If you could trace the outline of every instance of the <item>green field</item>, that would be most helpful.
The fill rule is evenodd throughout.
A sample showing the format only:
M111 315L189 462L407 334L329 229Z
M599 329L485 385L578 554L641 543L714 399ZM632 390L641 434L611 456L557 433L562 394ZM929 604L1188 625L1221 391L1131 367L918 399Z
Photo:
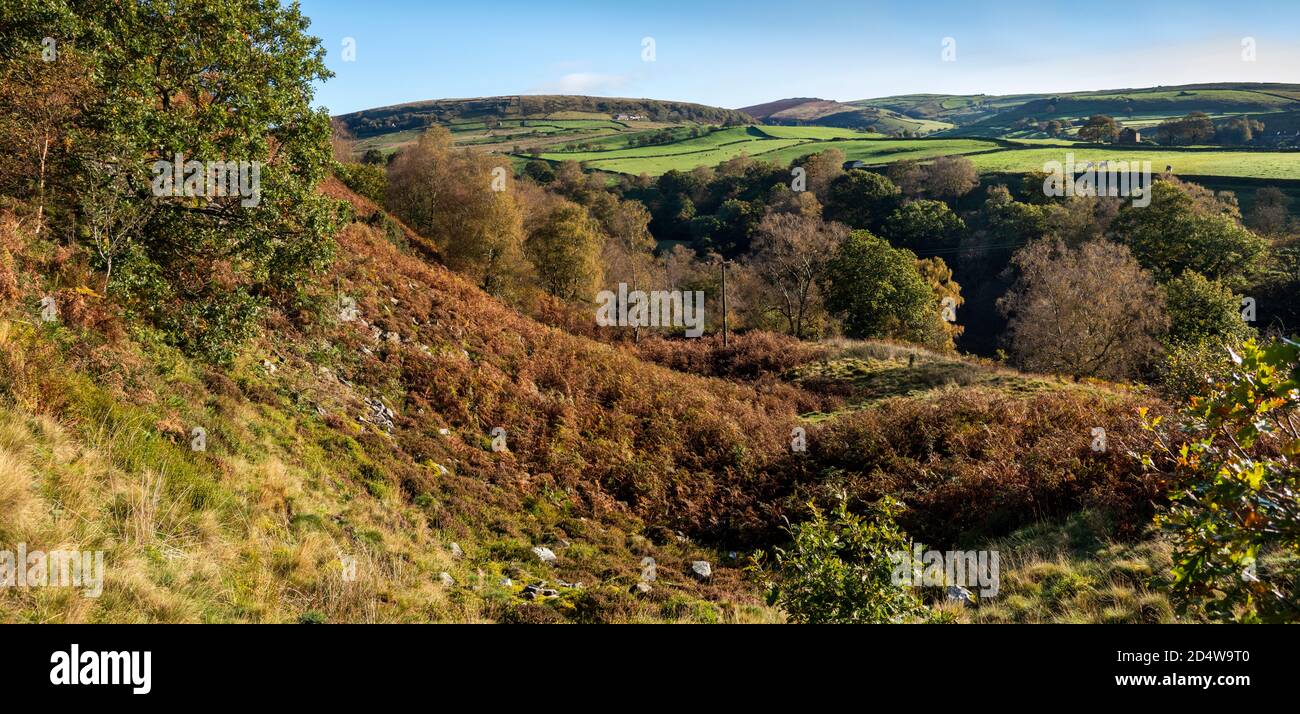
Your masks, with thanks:
M1175 174L1206 176L1245 177L1267 179L1300 179L1300 152L1192 151L1159 150L1068 149L1076 163L1108 161L1150 161L1152 171L1159 173L1171 165ZM1056 161L1065 163L1067 148L1034 148L1030 149L1007 150L970 157L981 173L1021 173L1042 170L1047 162Z
M858 160L870 165L883 165L902 160L928 160L941 156L968 155L981 173L1022 173L1042 170L1048 161L1065 161L1067 151L1074 154L1076 163L1108 161L1151 161L1153 172L1162 172L1170 165L1175 173L1187 175L1281 179L1300 179L1300 152L1154 148L1118 149L1077 147L1067 140L1016 140L1012 146L990 140L974 138L892 139L829 127L760 127L734 127L698 137L656 146L626 147L624 136L612 136L592 142L610 146L609 150L543 153L540 158L552 161L574 160L584 162L588 168L614 173L659 175L673 169L687 171L702 166L711 166L744 155L784 166L810 154L833 149L842 152L846 161Z
M590 168L614 173L659 175L673 169L685 171L702 166L715 166L723 161L745 155L783 165L816 152L834 149L844 154L846 160L860 160L870 164L884 164L903 159L923 160L945 155L966 154L1000 149L999 143L975 139L886 139L877 135L823 127L738 127L714 132L708 135L662 145L594 151L543 153L540 158L552 161L580 160Z

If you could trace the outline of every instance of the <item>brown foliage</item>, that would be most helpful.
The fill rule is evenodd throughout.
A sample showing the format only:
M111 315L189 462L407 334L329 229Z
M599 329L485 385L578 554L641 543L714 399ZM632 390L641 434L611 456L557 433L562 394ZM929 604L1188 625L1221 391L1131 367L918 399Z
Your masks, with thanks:
M891 493L910 507L903 523L910 534L924 542L947 546L967 538L998 535L1038 520L1062 517L1085 507L1100 508L1116 518L1123 532L1133 536L1151 519L1152 503L1165 491L1155 476L1142 474L1128 450L1144 443L1135 410L1142 402L1063 391L1026 398L990 391L963 389L933 400L897 399L837 421L809 436L809 467L832 474L827 482L868 499ZM1093 427L1107 431L1106 451L1093 451Z

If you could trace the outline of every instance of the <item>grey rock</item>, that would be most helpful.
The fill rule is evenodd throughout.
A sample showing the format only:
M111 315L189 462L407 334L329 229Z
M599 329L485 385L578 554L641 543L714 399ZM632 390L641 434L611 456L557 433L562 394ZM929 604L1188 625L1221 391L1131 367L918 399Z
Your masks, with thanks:
M441 572L439 575L439 579L442 585L447 587L451 587L455 585L455 581L449 573L445 572Z
M532 548L532 552L537 555L540 560L545 563L552 563L558 558L553 551L546 547L538 546Z
M958 602L965 606L975 605L975 599L971 592L962 586L951 585L946 588L946 600L950 602Z
M652 592L653 588L649 583L641 581L634 584L629 590L629 592L635 595L646 595Z
M455 558L461 558L464 554L461 548L458 543L452 542L449 548L451 555Z
M698 579L702 581L706 581L710 579L712 575L711 563L704 561L693 561L691 564L691 573Z

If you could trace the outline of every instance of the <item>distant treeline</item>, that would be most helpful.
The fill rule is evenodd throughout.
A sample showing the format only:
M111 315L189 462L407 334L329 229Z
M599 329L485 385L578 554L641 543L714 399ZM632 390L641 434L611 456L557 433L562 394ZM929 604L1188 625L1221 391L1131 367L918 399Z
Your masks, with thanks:
M436 124L473 121L494 117L502 119L545 115L568 111L636 115L650 120L667 122L688 121L726 126L755 123L752 118L740 111L690 103L652 100L558 95L529 95L466 99L435 100L370 109L337 117L355 137L362 138L399 131L424 128Z

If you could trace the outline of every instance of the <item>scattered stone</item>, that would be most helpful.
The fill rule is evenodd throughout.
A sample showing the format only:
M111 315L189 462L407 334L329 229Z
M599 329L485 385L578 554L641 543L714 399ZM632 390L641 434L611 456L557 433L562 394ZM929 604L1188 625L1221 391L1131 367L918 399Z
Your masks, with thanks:
M393 420L395 416L394 411L386 405L378 398L366 398L365 402L370 410L369 421L380 427L386 432L391 433L394 426Z
M946 590L946 597L947 601L960 603L964 606L971 606L975 604L975 600L971 592L967 589L961 586L955 585L949 585Z
M712 574L711 565L708 561L693 561L691 564L691 572L696 578L702 581L706 581L710 579Z
M558 591L550 588L544 588L544 583L541 585L526 585L521 593L523 597L527 599L550 598L554 598L559 596Z
M652 592L653 588L649 583L642 581L634 584L629 590L629 592L635 595L646 595Z
M451 555L455 558L461 558L464 554L462 548L457 544L459 543L452 542L449 548Z
M533 553L537 555L540 560L545 563L553 563L557 558L556 554L550 549L542 546L538 546L531 549Z
M450 430L446 428L440 428L438 433L442 436L447 436L450 434Z
M263 360L262 363L263 368L270 374L276 374L277 368L275 364L269 360Z
M400 336L398 333L391 331L385 333L385 338L389 343L396 344L400 344L401 340Z
M510 578L506 577L501 580L499 584L502 587L513 587L513 582Z
M455 581L450 574L444 571L439 574L439 579L442 585L447 587L451 587L455 585Z
M569 589L581 589L584 585L580 582L573 583L569 583L562 581L558 581L557 584L559 587Z

